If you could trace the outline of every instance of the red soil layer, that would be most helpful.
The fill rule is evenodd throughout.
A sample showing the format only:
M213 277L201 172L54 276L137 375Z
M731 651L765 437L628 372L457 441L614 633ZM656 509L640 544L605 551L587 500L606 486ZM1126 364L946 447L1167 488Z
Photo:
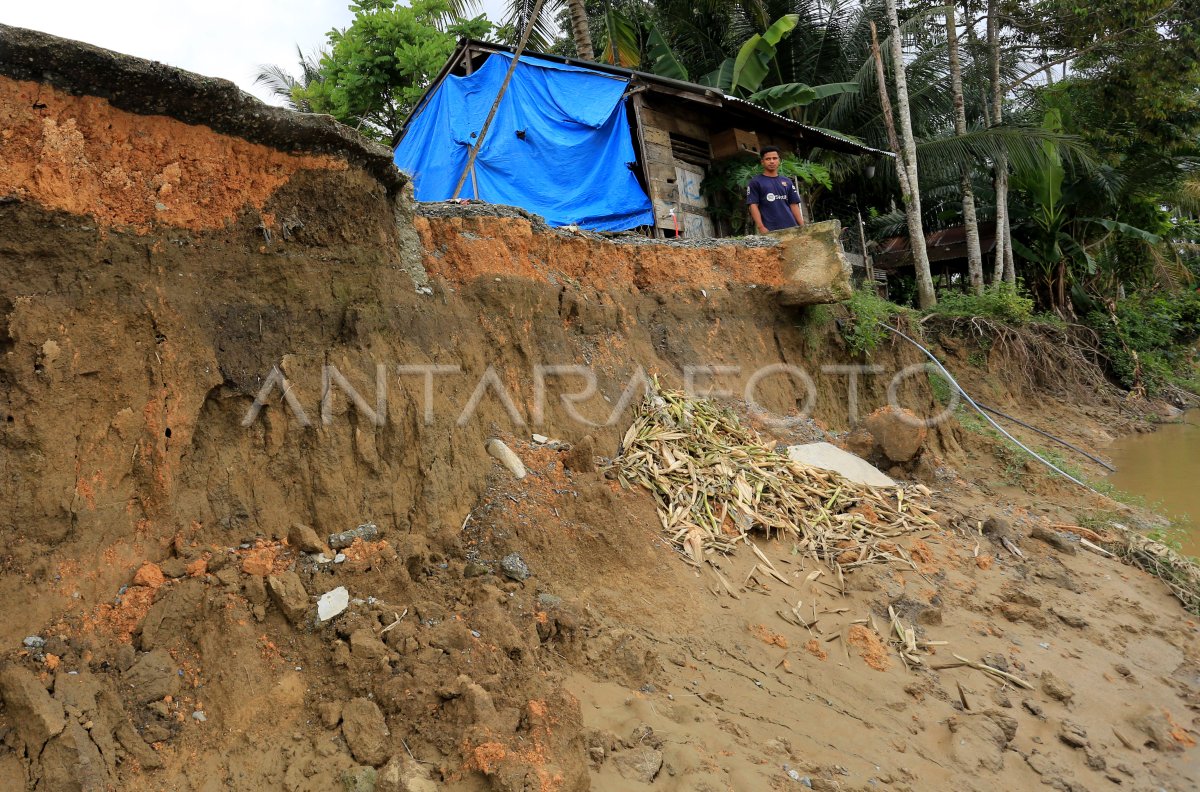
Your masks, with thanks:
M93 216L102 227L126 227L145 234L155 223L198 230L221 229L247 206L260 210L269 197L299 170L347 170L347 162L330 156L289 154L166 117L137 115L115 109L104 99L88 96L74 96L46 85L0 78L0 195L13 195L52 209Z
M703 248L688 248L666 244L656 245L620 243L583 236L571 237L559 232L535 233L530 222L520 218L474 217L435 218L417 217L414 222L422 243L424 267L430 274L460 285L484 276L517 276L550 283L624 292L631 285L641 288L660 287L724 288L731 284L781 285L782 248L776 247L747 247L732 243Z

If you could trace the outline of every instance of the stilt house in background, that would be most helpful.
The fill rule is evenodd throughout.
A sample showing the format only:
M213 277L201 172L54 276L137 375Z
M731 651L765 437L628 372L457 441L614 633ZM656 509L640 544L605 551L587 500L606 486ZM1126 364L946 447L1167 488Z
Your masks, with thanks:
M715 220L699 187L713 163L770 145L805 156L817 148L852 154L889 155L792 120L717 89L599 63L529 52L523 53L476 160L458 196L520 207L544 217L551 226L572 225L599 231L639 230L657 236L713 237L728 233ZM395 164L412 176L418 201L449 200L467 166L470 151L502 84L515 51L509 46L464 39L426 92L395 141Z
M926 233L926 248L933 278L940 288L957 288L965 290L969 282L966 228L960 225ZM914 265L910 241L907 236L897 236L882 241L872 255L875 270L885 276L914 276ZM980 246L985 259L996 250L995 223L979 223Z

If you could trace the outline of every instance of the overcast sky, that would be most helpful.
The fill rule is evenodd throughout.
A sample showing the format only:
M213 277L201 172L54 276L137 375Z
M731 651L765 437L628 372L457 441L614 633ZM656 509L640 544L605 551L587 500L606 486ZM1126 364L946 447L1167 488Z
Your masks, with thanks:
M205 75L229 79L247 91L267 101L266 92L252 84L260 64L278 64L297 74L296 44L307 53L324 44L329 29L346 27L352 18L347 0L120 0L3 0L0 4L0 23L33 29L157 61ZM479 6L494 23L502 17L503 0L486 0Z

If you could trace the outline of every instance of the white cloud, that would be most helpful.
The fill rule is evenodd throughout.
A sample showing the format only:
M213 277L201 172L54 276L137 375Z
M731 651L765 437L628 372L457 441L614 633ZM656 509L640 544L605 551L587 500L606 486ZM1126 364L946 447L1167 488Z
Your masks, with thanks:
M263 88L252 85L260 64L277 64L292 73L298 72L296 46L307 54L325 43L328 30L347 27L353 19L348 0L183 0L174 3L163 0L116 0L106 3L95 0L9 0L0 15L0 23L42 31L206 75L231 80L243 89L267 101ZM486 0L480 5L494 22L502 18L503 0Z

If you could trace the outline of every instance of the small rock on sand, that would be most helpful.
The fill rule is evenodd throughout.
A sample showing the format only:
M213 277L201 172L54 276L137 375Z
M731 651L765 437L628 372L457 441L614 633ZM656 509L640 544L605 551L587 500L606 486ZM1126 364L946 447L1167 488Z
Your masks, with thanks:
M133 585L144 586L151 588L157 588L163 584L165 580L162 570L155 564L146 561L138 570L135 574L132 581Z
M622 777L628 780L647 784L651 784L662 769L664 759L662 751L646 746L638 746L629 750L621 752L612 758L612 762Z
M1051 672L1046 671L1041 674L1041 686L1043 691L1052 698L1065 703L1069 703L1073 697L1073 691L1069 685L1060 679Z
M337 701L321 702L318 706L318 711L322 724L327 728L332 729L337 727L341 720L343 706L343 702Z
M141 656L121 677L121 685L127 688L137 702L144 704L178 693L180 682L176 665L170 656L165 651L156 649Z
M373 701L361 697L353 699L344 706L342 714L342 731L352 755L357 761L377 767L383 765L390 757L389 742L389 731L381 710Z
M1036 526L1029 534L1031 538L1038 539L1053 547L1060 552L1070 555L1076 554L1077 550L1075 545L1063 535L1055 531L1040 526Z
M297 574L291 571L287 571L276 575L269 576L266 581L266 586L271 598L292 624L297 625L304 621L310 606L308 594Z
M308 526L299 523L291 525L288 535L288 544L301 552L312 554L328 553L329 549L321 540L315 530Z
M506 556L501 560L500 565L501 570L505 576L515 581L520 582L529 578L531 573L527 565L518 553L513 552Z
M427 768L407 756L399 754L392 758L379 773L374 792L437 792L439 787L432 779Z

